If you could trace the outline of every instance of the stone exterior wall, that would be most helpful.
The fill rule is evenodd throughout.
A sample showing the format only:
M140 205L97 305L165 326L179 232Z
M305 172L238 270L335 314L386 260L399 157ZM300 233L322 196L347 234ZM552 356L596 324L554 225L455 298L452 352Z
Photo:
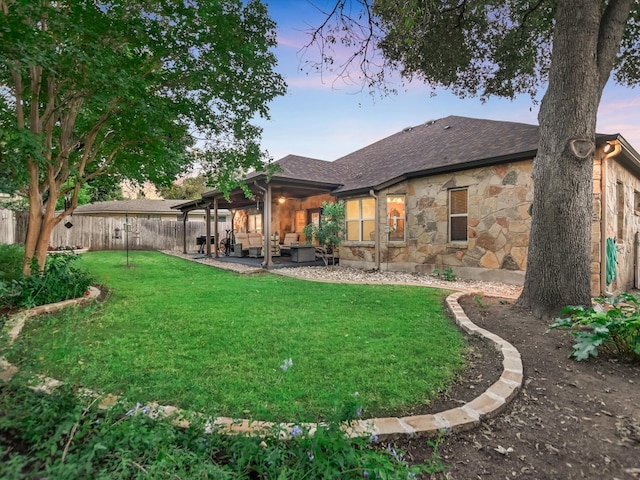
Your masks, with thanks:
M345 242L340 250L341 263L362 268L375 268L378 254L381 270L413 271L423 273L451 268L455 274L463 278L503 281L509 283L523 283L530 229L529 208L532 200L533 188L531 175L533 162L530 160L408 180L378 193L378 209L379 231L384 232L386 221L386 194L406 194L406 241L389 243L382 233L380 240L380 251L376 255L375 242L365 243ZM448 193L450 188L468 187L468 242L448 242Z
M499 281L516 284L524 283L531 221L529 210L533 197L532 160L403 181L378 194L378 228L383 233L386 221L385 197L391 194L406 194L406 241L402 243L388 242L382 233L377 253L374 242L344 242L340 249L341 263L352 267L426 273L451 268L456 275L462 278ZM615 238L617 250L616 280L604 290L611 293L631 288L635 285L636 256L638 252L636 238L640 228L640 179L615 160L608 160L605 175L607 186L605 229L607 238ZM592 295L597 296L603 293L601 286L606 274L602 261L604 247L602 243L602 182L601 159L605 154L599 149L594 162L593 203L591 246L591 283ZM448 190L459 187L468 187L468 240L465 244L448 242ZM623 189L624 215L618 216L619 188ZM622 236L618 235L618 219L623 217Z
M602 264L601 260L602 234L601 226L602 212L602 200L601 189L602 183L601 160L604 155L603 151L598 151L595 157L593 173L593 207L592 220L591 243L591 293L593 297L601 295L601 276Z
M616 293L635 287L635 272L637 251L636 238L640 229L640 179L614 159L607 161L606 166L607 189L605 205L606 213L606 238L615 241L617 257L616 268L616 278L605 288L608 293Z

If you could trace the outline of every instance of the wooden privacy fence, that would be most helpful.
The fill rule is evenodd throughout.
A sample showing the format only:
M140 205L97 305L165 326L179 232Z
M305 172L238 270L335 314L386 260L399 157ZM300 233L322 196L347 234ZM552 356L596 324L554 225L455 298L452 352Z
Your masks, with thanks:
M125 231L125 220L121 218L85 216L72 216L68 221L73 225L69 227L65 226L66 220L56 226L51 237L51 246L66 246L88 248L92 250L123 250L127 248L135 250L168 250L183 251L183 232L186 227L187 252L197 251L196 237L206 234L206 223L200 221L186 222L169 220L129 218L130 231ZM219 236L224 236L225 224L219 224ZM214 228L212 224L211 232L213 236Z
M183 250L183 232L186 227L187 251L193 252L199 249L195 238L206 235L206 223L201 221L183 221L153 219L129 218L130 232L125 232L125 217L71 216L64 220L55 227L49 243L55 247L61 246L80 247L92 250L123 250L127 248L134 250ZM26 212L15 212L8 210L0 210L0 244L25 243L28 216ZM219 223L219 235L221 239L225 237L225 230L231 226L227 223ZM214 226L211 225L211 235L214 235Z
M13 210L0 209L0 244L12 244L16 243L16 221Z

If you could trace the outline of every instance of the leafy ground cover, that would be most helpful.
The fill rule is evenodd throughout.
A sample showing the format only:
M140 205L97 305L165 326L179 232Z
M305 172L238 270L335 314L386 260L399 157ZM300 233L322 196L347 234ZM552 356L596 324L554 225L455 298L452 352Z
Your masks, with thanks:
M427 463L417 465L408 463L402 451L371 438L347 439L335 424L328 425L311 435L300 427L294 428L286 438L276 430L263 436L225 435L218 432L205 433L205 418L192 417L189 428L178 428L168 419L155 419L119 404L106 411L99 410L95 401L86 397L82 398L68 385L50 394L33 391L13 381L9 386L0 385L0 478L7 480L46 478L52 480L78 478L115 480L185 478L242 480L277 479L371 479L402 480L444 470L437 456L437 441L431 443L434 453Z
M82 296L92 282L92 278L83 270L76 267L77 255L70 253L51 254L47 258L43 274L39 274L36 263L33 267L31 276L24 276L22 272L22 262L24 255L24 247L20 245L0 245L0 325L2 325L2 317L21 308L29 308L40 305L57 302Z
M320 284L268 274L243 276L152 252L135 252L129 269L121 252L96 252L83 255L80 264L111 291L107 301L88 310L71 310L31 321L8 355L10 361L20 365L22 374L39 372L99 391L120 394L133 402L170 404L212 414L287 421L307 421L405 413L421 407L445 388L463 366L464 340L444 314L441 303L442 291L414 287Z

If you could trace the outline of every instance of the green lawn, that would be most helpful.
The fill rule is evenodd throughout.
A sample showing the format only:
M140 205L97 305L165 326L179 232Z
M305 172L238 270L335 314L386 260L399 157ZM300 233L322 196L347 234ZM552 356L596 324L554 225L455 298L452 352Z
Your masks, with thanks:
M30 320L22 336L9 353L9 360L22 366L23 372L39 372L102 392L118 393L133 402L157 402L219 415L287 421L308 421L332 418L347 407L363 406L365 418L397 413L426 402L452 379L462 366L465 344L461 334L444 315L442 304L443 291L417 287L351 285L318 283L269 274L239 275L154 252L131 252L129 269L123 252L96 252L83 255L79 264L89 270L101 284L107 285L111 293L106 302L83 310L73 309L57 315ZM293 365L285 371L280 366L291 357Z

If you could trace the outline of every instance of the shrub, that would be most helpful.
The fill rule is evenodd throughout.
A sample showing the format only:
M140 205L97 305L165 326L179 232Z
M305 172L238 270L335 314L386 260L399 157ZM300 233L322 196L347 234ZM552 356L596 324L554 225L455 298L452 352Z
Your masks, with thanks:
M20 245L14 245L0 244L0 309L15 306L20 292L19 280L23 278L22 271L22 263L24 255L24 248Z
M205 419L191 418L190 428L177 428L169 419L153 419L146 415L150 410L139 405L129 411L120 403L106 412L98 410L95 400L88 398L79 399L68 385L49 395L18 386L14 380L9 386L0 386L0 477L8 479L29 478L106 478L113 479L196 478L263 479L410 479L420 473L443 471L439 460L430 465L409 465L403 454L391 445L381 444L375 437L349 440L335 424L321 428L313 435L296 425L285 436L276 430L263 436L225 435L220 432L205 433Z
M15 300L15 305L28 308L84 296L92 280L89 274L73 265L79 256L73 254L53 254L48 256L44 272L40 275L34 272L31 276L15 281L20 290L20 294Z
M600 351L612 356L636 361L640 360L640 302L639 297L626 293L610 299L598 299L597 306L587 308L579 306L565 307L560 314L568 314L568 317L557 318L550 328L569 328L575 339L575 343L571 355L578 360L585 360L592 356L596 357Z
M22 263L24 256L24 248L20 245L16 245L0 244L0 280L9 283L22 277Z
M303 228L303 232L308 242L310 243L314 237L321 249L321 255L326 266L329 262L329 254L333 259L334 251L341 243L344 235L346 207L344 201L340 201L336 203L323 202L322 207L322 214L320 218L320 225L309 224Z

